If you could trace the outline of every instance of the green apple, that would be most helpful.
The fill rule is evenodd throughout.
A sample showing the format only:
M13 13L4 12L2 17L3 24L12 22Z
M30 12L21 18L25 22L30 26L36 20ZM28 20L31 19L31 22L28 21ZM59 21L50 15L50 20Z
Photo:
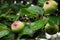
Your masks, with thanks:
M59 27L56 25L50 25L48 22L45 27L45 30L47 33L52 35L57 33L59 31Z
M50 1L50 0L46 0L46 1ZM53 0L51 0L52 2Z
M16 21L12 23L11 27L12 31L18 32L19 31L23 29L24 27L24 23L20 21Z
M57 10L58 6L58 3L56 1L50 0L48 2L47 0L44 4L43 8L45 12L45 15L49 15L53 13Z

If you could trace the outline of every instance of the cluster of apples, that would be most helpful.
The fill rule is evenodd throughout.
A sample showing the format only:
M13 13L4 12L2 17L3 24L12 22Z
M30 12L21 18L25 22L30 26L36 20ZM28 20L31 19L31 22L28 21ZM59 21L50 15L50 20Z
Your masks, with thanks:
M43 8L45 12L45 15L49 15L54 13L57 9L58 7L58 3L56 1L52 0L47 0L44 4Z
M45 12L45 15L49 15L54 13L57 9L58 7L58 3L56 1L52 0L47 0L44 4L43 8ZM59 29L58 25L54 24L56 25L52 25L48 23L47 23L45 27L45 29L47 33L52 35L57 33L59 30Z
M58 3L56 1L53 0L48 0L44 4L43 8L45 12L45 15L49 15L53 13L57 10ZM16 21L12 23L11 27L12 31L17 32L21 31L24 28L24 23L20 21ZM50 27L50 25L49 24L46 25L48 27L45 27L46 28L46 30L48 33L52 34L50 33L51 30L49 30L49 26L51 29L54 28L55 32L53 32L53 34L56 33L58 31L58 27L56 27L56 25L54 25L54 27ZM48 25L48 26L47 25ZM49 31L48 30L49 30Z

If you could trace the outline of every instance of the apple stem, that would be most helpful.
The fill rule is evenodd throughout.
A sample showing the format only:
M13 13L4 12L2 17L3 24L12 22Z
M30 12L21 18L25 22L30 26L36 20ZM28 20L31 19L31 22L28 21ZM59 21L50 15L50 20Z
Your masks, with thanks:
M18 33L15 33L14 38L14 40L16 40L18 36Z
M49 4L49 2L46 2L46 4Z

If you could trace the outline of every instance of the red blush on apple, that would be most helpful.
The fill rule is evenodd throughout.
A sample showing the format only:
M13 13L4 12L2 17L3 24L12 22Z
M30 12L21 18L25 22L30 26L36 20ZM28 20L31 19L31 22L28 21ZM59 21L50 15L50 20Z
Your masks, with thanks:
M14 24L13 22L13 26L15 29L18 25L18 23L16 21Z

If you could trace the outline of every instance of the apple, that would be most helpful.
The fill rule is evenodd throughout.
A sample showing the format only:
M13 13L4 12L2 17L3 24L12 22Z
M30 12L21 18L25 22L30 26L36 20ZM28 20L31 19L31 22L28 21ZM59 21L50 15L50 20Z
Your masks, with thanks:
M44 4L43 8L45 12L45 15L49 15L53 13L57 10L58 6L58 3L57 2L53 0L48 0L50 1L46 1Z
M49 1L51 0L47 0L45 1ZM52 0L52 1L53 1L54 0Z
M19 31L23 29L24 27L24 23L20 21L16 21L12 23L11 27L12 31L18 32Z
M59 27L55 24L56 25L52 25L48 23L47 23L45 27L45 31L49 34L51 35L55 34L59 31Z

